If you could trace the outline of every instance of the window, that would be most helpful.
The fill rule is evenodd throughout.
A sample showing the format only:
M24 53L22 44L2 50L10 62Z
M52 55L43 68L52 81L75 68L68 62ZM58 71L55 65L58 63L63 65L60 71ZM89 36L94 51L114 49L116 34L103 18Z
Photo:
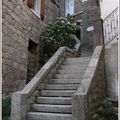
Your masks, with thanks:
M27 4L38 17L41 17L42 21L44 18L44 0L27 0Z
M86 2L88 0L82 0L82 2Z
M33 9L36 14L36 15L40 17L41 5L41 0L34 0L34 5Z
M66 0L65 6L66 10L66 17L68 14L73 15L74 13L74 0Z

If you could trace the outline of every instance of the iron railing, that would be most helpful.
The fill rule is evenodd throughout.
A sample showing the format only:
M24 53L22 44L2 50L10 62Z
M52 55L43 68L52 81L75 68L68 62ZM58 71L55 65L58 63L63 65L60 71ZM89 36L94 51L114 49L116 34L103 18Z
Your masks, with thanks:
M110 42L118 36L118 8L116 8L113 12L108 15L103 21L104 35L105 45L109 44Z

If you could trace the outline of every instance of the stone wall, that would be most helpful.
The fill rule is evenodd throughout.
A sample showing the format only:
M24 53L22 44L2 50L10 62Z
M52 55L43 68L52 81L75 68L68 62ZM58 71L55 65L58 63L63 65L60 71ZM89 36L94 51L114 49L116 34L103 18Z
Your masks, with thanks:
M106 97L107 95L106 86L107 88L106 83L105 68L105 63L104 54L104 50L102 50L98 63L97 67L94 74L95 74L95 75L92 81L91 80L91 84L90 84L86 99L87 99L86 101L86 105L87 109L86 114L91 115L89 116L85 117L87 118L87 120L89 120L90 117L92 117L90 116L96 112L96 110L101 104ZM94 59L97 59L96 55L95 57L94 55ZM92 65L94 63L91 63L91 67Z
M65 0L59 0L60 8L60 16L65 17Z
M93 43L93 50L94 50L96 46L102 45L103 47L104 43L104 39L103 26L103 20L101 19L96 19L96 21L95 19L93 24L94 26L94 30ZM98 40L98 38L99 38L99 39Z
M85 72L83 79L81 82L81 84L77 91L73 96L72 100L72 104L73 110L72 108L73 119L76 120L91 120L91 118L93 114L105 98L106 96L106 84L105 67L104 54L104 50L102 46L97 46L95 49L95 50L88 65L88 67Z
M82 44L81 42L82 46L81 44L82 51L80 52L85 51L90 52L90 55L92 55L92 51L93 53L95 47L94 44L94 40L96 40L97 43L97 39L95 39L96 33L95 35L94 33L95 31L93 30L97 29L99 29L97 28L101 26L94 26L94 21L100 18L100 7L97 1L98 0L88 0L84 2L81 1L83 0L75 0L75 14L80 12L82 11L84 12L77 17L78 16L76 16L78 20L81 19L82 19L82 23L83 35ZM82 52L81 55L83 55L84 56ZM103 28L98 28L101 29ZM98 30L97 32L99 32Z
M40 39L40 34L44 28L46 24L47 23L51 21L54 18L59 15L59 10L57 6L49 0L46 0L45 3L45 17L43 22L39 17L35 15L31 9L27 6L25 0L24 2L20 0L3 0L3 4L2 11L3 9L2 21L2 25L3 29L2 34L2 39L3 37L2 44L3 47L2 52L2 58L3 64L2 68L3 80L3 94L6 95L16 91L20 90L25 86L27 77L28 57L28 52L29 40L33 41L36 46L36 51L34 55L36 59L35 60L35 67L36 73L40 67L39 60L40 55L42 51L42 42Z

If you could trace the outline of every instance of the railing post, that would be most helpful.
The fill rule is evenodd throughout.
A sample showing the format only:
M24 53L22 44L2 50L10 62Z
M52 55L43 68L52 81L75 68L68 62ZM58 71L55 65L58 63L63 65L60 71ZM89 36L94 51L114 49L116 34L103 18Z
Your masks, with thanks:
M20 92L16 92L12 94L12 103L11 107L12 105L11 112L11 120L26 120L27 106L28 105L27 102L27 96L24 94Z
M87 117L86 113L85 104L86 106L85 100L85 96L84 95L74 94L72 97L72 120L86 120L86 115Z

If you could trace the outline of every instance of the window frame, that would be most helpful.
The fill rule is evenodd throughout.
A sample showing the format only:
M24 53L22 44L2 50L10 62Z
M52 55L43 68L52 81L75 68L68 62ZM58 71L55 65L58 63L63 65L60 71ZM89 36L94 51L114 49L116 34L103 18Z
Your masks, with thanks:
M32 10L33 10L36 15L40 18L41 8L41 0L34 0L34 5Z
M44 20L45 12L44 13L45 5L45 0L27 0L27 4L28 6L35 15L43 21Z
M68 14L73 15L74 13L75 6L74 6L75 3L74 0L65 0L65 16L67 16ZM72 8L70 8L72 3ZM70 2L68 3L68 2ZM67 6L67 5L69 5ZM69 7L68 6L69 6ZM67 8L68 7L68 8ZM69 10L68 10L69 9Z

